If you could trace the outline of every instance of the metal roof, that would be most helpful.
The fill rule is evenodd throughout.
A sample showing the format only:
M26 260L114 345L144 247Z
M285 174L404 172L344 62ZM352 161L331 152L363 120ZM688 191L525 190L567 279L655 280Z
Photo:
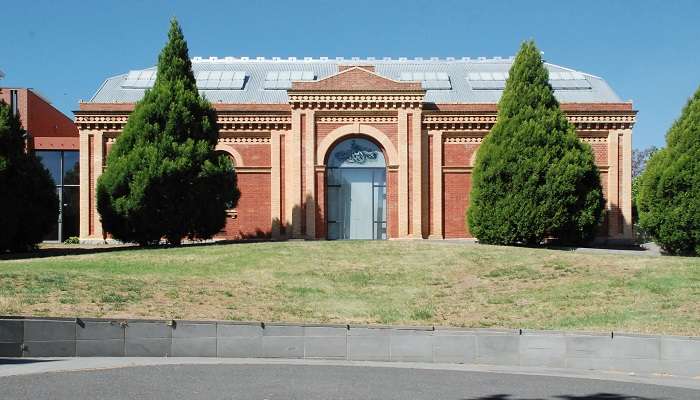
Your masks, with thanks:
M513 62L513 58L483 58L409 59L405 58L393 59L356 58L348 59L323 57L319 59L306 58L300 59L295 58L283 59L276 57L271 59L242 57L210 58L194 57L191 62L195 76L204 71L246 71L245 82L242 89L201 89L200 93L213 103L252 103L271 104L288 102L287 90L265 89L265 81L269 73L288 71L313 71L316 79L322 79L338 73L340 65L374 65L377 74L395 80L399 80L408 73L424 72L445 73L450 77L451 89L426 89L425 101L433 103L497 103L503 91L491 88L486 89L469 81L470 73L485 73L486 78L490 75L499 77L508 72ZM549 63L545 63L549 71L555 77L567 76L577 78L578 84L562 85L554 85L556 98L563 103L620 103L620 99L602 78ZM94 103L129 103L139 101L145 93L145 88L134 88L126 83L129 72L106 79L89 102ZM156 67L151 67L140 71L155 70Z

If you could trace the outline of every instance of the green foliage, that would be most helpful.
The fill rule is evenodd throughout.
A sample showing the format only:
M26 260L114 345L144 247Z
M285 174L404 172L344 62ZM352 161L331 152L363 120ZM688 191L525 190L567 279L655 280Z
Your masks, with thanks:
M599 175L590 146L580 141L560 109L548 80L548 72L534 43L530 41L523 44L511 68L508 81L500 102L497 122L480 147L474 170L468 221L471 233L482 243L538 245L548 238L553 238L563 243L580 243L593 239L600 221L604 203Z
M639 190L638 206L640 226L653 237L656 242L668 253L680 255L700 255L700 88L685 106L680 118L672 125L666 136L667 146L654 154L649 161L643 174Z
M26 251L35 247L49 231L58 218L58 200L55 186L48 172L34 155L25 151L24 131L18 116L13 115L9 105L0 100L0 252L8 251Z
M224 227L227 209L235 206L239 197L235 172L228 157L213 152L219 136L215 112L206 100L199 95L190 62L187 45L177 21L173 19L168 36L169 40L159 57L157 77L153 88L145 93L144 98L138 102L125 127L109 154L106 171L97 182L97 205L104 229L119 240L143 245L158 243L164 236L171 244L180 244L182 238L209 238Z
M80 240L78 237L72 236L68 238L62 243L67 244L80 244Z

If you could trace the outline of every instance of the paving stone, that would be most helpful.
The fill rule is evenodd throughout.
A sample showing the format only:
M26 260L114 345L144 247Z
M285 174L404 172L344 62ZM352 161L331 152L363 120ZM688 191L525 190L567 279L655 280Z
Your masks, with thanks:
M304 336L270 336L264 335L262 339L262 343L263 357L278 358L304 358Z
M165 322L139 322L129 321L125 329L125 336L128 341L131 338L172 338L172 327Z
M345 335L337 336L306 336L304 339L304 358L347 359L347 343Z
M67 340L63 341L24 341L25 349L22 356L26 357L74 357L76 354L76 340Z
M304 336L340 336L344 337L348 334L348 329L344 327L304 327Z
M84 321L83 326L76 324L76 339L81 340L85 339L94 340L124 339L124 328L116 321Z
M616 336L612 339L611 357L623 359L627 358L634 359L659 359L660 355L660 342L658 338L650 337Z
M22 357L22 342L0 342L0 357Z
M124 339L109 339L105 340L76 340L76 356L81 357L94 357L98 356L105 357L120 357L124 356Z
M434 362L439 363L474 363L476 359L476 335L472 334L459 334L453 336L446 334L438 334L433 337L433 352Z
M256 336L219 337L217 341L217 357L257 358L263 356L262 343L262 335Z
M36 320L24 320L24 341L68 341L76 339L76 322L72 321L37 320Z
M582 358L610 358L612 355L612 349L613 345L612 340L609 336L596 336L574 335L565 335L566 347L566 354L567 358L573 357Z
M19 320L10 320L0 319L0 343L7 342L22 342L24 334L24 328L23 321Z
M200 323L180 322L176 322L175 329L172 330L172 338L216 338L217 334L217 323Z
M415 362L433 362L433 338L430 334L420 334L413 335L407 334L392 335L390 341L390 357L391 361Z
M519 336L496 334L492 335L477 335L477 363L500 365L518 365L519 361Z
M350 335L347 337L348 359L350 360L379 361L390 361L390 335L383 333L378 334L361 334Z
M129 357L165 357L170 356L172 343L171 338L131 338L127 337L125 344L125 355Z
M172 337L171 355L174 357L216 357L217 353L217 337L187 338L180 338Z
M520 365L527 366L537 366L563 368L566 363L565 359L566 353L566 341L563 335L550 334L540 335L528 335L520 336L519 346L520 360Z
M694 361L700 362L700 340L696 339L673 338L663 337L660 340L660 358L664 360L671 360Z
M219 323L221 324L217 324L217 335L219 338L226 337L261 337L263 334L263 328L259 325L249 325L227 324L223 324Z
M304 336L304 326L297 326L275 325L266 325L263 331L263 336Z

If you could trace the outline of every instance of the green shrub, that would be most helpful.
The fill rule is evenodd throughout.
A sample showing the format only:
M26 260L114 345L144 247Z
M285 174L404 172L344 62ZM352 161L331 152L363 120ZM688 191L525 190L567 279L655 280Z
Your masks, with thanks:
M700 88L685 106L680 117L672 126L666 135L667 147L657 151L651 158L642 177L637 204L639 212L639 224L667 253L679 255L700 255Z
M604 203L599 175L590 146L581 142L559 107L548 80L548 72L534 43L530 41L523 44L511 68L508 81L498 106L499 112L497 122L478 150L474 171L468 218L469 231L483 243L538 245L548 238L553 238L563 243L580 243L593 239L600 221Z
M58 219L58 201L55 184L49 173L32 153L25 151L25 131L21 126L19 116L13 114L9 105L0 100L0 252L8 251L26 251L35 247L51 229Z
M78 237L72 236L68 238L62 243L71 245L80 244L80 240Z
M105 230L120 241L138 243L142 245L158 243L164 236L170 243L180 245L182 238L197 239L208 239L224 227L227 209L234 207L239 197L235 173L228 157L213 152L219 136L215 112L207 101L199 95L191 66L186 42L177 21L173 20L168 34L169 40L159 56L157 76L154 86L136 106L108 157L106 170L97 181L97 206Z

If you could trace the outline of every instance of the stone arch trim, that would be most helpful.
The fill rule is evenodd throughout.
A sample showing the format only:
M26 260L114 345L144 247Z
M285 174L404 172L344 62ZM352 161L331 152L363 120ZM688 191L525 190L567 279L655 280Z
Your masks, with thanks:
M324 164L326 158L334 144L346 136L357 134L364 135L373 139L382 147L385 153L387 167L398 165L398 153L394 145L384 132L370 125L356 123L339 127L332 131L325 137L319 143L317 154L318 153L317 164Z
M232 156L235 161L235 166L233 167L242 167L244 166L243 159L239 152L235 150L231 145L225 144L220 143L218 144L217 144L214 150L217 151L222 151L227 153Z

